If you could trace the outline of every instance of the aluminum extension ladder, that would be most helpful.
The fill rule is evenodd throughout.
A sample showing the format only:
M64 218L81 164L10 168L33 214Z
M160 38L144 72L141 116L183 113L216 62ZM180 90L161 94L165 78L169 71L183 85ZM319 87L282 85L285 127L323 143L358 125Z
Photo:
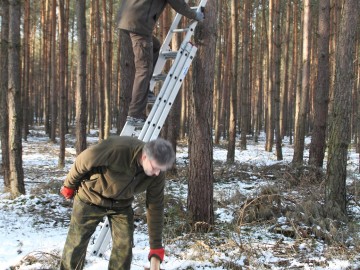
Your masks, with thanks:
M195 56L197 49L190 41L198 22L192 21L189 26L183 29L178 28L182 15L177 13L160 50L159 57L155 66L152 78L150 82L150 90L152 92L157 81L164 81L160 91L143 127L137 127L132 125L126 121L120 136L138 136L139 139L145 142L156 139L158 136L179 91L183 81ZM108 219L106 218L103 224L99 235L95 242L92 251L92 255L101 257L107 249L111 240L111 233ZM186 33L178 51L171 51L170 44L174 33ZM161 73L168 59L175 59L168 73L164 74ZM201 0L198 6L191 9L202 10L205 6L208 0Z

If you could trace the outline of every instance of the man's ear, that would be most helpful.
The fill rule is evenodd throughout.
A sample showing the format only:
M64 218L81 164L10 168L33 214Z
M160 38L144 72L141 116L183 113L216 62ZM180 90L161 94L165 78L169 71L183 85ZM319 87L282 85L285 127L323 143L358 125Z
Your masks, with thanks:
M145 152L142 152L141 156L140 157L140 161L141 165L143 165L143 161L145 160L147 156Z

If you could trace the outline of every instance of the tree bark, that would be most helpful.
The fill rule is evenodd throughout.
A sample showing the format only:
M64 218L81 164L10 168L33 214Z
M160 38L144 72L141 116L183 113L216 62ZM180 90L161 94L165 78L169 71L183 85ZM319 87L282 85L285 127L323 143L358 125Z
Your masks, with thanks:
M293 31L293 35L292 42L293 46L292 57L292 62L290 74L291 78L290 85L289 102L288 100L289 106L289 119L288 123L289 131L289 141L291 145L293 140L292 132L294 120L295 110L296 112L295 100L295 96L297 87L298 73L298 50L299 52L298 45L298 0L294 0L293 11L294 16Z
M57 105L58 99L57 101L58 96L57 79L57 68L56 61L57 63L56 52L57 45L56 40L56 20L57 22L56 10L57 0L52 0L51 7L51 44L51 62L50 67L51 71L50 88L51 112L51 121L50 138L53 143L57 142L56 141L57 119L57 109L58 111Z
M231 84L230 95L230 104L229 109L230 107L229 118L229 128L227 160L228 163L234 163L235 155L236 134L237 112L237 93L238 77L237 73L238 67L238 26L237 28L238 15L237 0L232 0L231 3L231 27L230 25L231 31L231 57L233 58L230 73Z
M273 21L274 15L274 0L269 0L269 14L268 37L267 36L268 43L268 48L267 55L268 71L267 78L268 84L266 90L267 94L266 99L267 106L266 119L266 140L265 151L271 152L273 147L274 141L274 103L275 105L274 98L274 79L273 74L274 70L273 55L273 29L274 25Z
M51 133L50 128L50 77L49 72L50 68L51 54L50 46L51 46L50 38L51 34L50 27L51 26L50 21L51 14L49 0L45 0L47 1L43 1L43 14L42 18L43 34L43 46L42 61L43 65L42 74L42 82L43 102L43 116L46 135L47 134L50 136Z
M66 99L65 86L65 57L66 59L65 45L68 40L65 35L66 27L65 22L66 24L65 13L65 7L64 0L58 0L59 6L58 5L59 15L59 95L60 99L59 106L59 136L60 144L58 164L59 168L65 168L65 150L66 142L65 144L66 124L66 102L65 97Z
M86 21L86 0L77 0L76 4L77 26L78 40L77 54L79 59L77 69L76 101L76 153L79 154L87 148L86 140L87 110L86 85L87 76L86 78L87 55L87 35L86 28L87 30Z
M197 91L192 91L191 100L191 112L189 118L189 153L190 163L189 174L188 209L193 223L199 222L203 222L207 223L206 228L202 228L208 230L208 224L214 224L213 197L213 146L212 135L213 93L213 80L215 72L214 66L215 60L216 30L216 1L210 1L206 7L206 18L203 23L199 23L196 30L195 38L195 42L199 48L198 53L193 65L193 88Z
M1 19L1 37L0 74L1 78L0 83L0 109L0 122L1 145L2 157L2 169L4 180L4 184L5 188L10 188L10 172L9 149L9 130L8 101L8 76L9 68L8 64L9 56L8 58L9 52L9 0L3 0L1 3L2 12L3 12Z
M120 127L122 128L126 122L126 118L129 106L131 99L131 95L135 71L133 57L134 59L130 37L121 31L119 35L120 43L120 100L119 117Z
M330 78L329 53L330 29L330 0L320 0L319 4L318 43L318 65L317 86L315 94L314 119L314 124L311 141L309 157L309 163L318 167L322 167L325 153L326 143L326 134L327 120L329 96Z
M288 103L289 97L289 67L290 57L289 53L290 37L290 29L292 13L291 10L291 1L287 1L286 9L285 24L284 42L284 48L283 52L284 58L284 66L283 70L284 70L283 82L280 95L280 115L279 113L280 119L280 134L282 138L288 133L288 123L290 108L291 108Z
M311 39L310 35L311 31L311 7L310 0L304 0L303 5L304 5L303 28L303 39L302 62L302 69L301 88L297 89L301 92L296 96L300 99L296 101L299 102L299 110L295 119L295 139L293 159L293 163L302 164L303 160L304 150L305 133L306 115L307 111L309 90L310 76L310 49Z
M110 45L108 19L106 3L106 0L102 0L102 10L103 36L103 40L104 62L103 66L104 70L103 72L104 76L103 75L104 81L104 102L105 108L104 139L108 138L110 134L111 124L111 110L110 106L111 86L110 76L112 71L110 59L111 59L110 52Z
M245 0L244 5L243 31L242 39L243 49L242 53L243 57L243 65L241 85L242 85L240 92L241 92L241 107L239 108L241 113L241 119L240 123L241 129L241 139L240 146L241 150L247 150L247 140L246 138L249 132L248 128L248 124L250 120L249 110L250 84L250 32L250 25L251 5L251 1Z
M220 124L221 102L221 86L223 70L223 63L224 55L222 50L218 49L217 51L216 64L217 69L216 76L216 80L214 92L214 145L218 145L220 141L220 128L221 122ZM221 41L225 38L224 31L224 21L222 17L223 15L223 0L219 0L219 9L217 13L218 17L217 19L219 23L218 30L218 36L222 38L217 38L217 48L220 48L223 41Z
M21 84L20 86L21 79L20 75L21 73L20 60L21 62L20 53L20 45L21 47L20 35L21 4L19 0L10 0L9 15L9 54L8 65L9 69L8 73L9 77L8 80L8 95L9 117L9 154L10 176L10 191L12 197L16 197L22 194L25 194L24 177L22 162L22 150L21 127L22 120L21 109Z
M350 130L351 98L351 93L354 81L354 63L355 41L358 19L359 21L358 11L360 7L358 0L345 0L343 14L341 21L339 36L337 43L336 54L336 69L334 89L334 103L329 130L329 141L328 158L325 188L325 200L331 215L336 216L336 210L340 210L342 214L346 215L346 207L347 203L346 194L346 172L348 148L350 141Z
M274 0L274 21L273 19L274 27L274 34L273 39L274 37L273 48L273 62L274 66L273 75L274 103L274 113L275 143L277 160L283 160L282 149L282 140L280 126L280 77L281 55L280 26L280 4L279 0Z
M103 50L101 34L101 24L100 9L99 0L95 0L95 28L97 56L97 70L96 77L97 83L96 88L97 86L98 102L98 120L99 140L103 140L105 136L104 135L104 120L105 116L104 99L104 82L103 77L104 73Z
M24 28L23 51L23 67L24 65L23 71L22 82L23 80L22 87L22 102L23 114L22 112L23 118L23 137L26 142L29 129L29 118L30 114L29 107L30 81L29 83L30 71L30 0L25 0L24 3L25 4L24 11Z

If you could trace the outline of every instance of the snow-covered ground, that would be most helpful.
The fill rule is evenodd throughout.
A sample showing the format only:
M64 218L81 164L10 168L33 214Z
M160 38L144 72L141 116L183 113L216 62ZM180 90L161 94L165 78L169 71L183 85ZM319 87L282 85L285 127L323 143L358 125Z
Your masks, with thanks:
M263 186L269 185L269 180L258 173L247 171L248 178L244 180L237 177L226 181L217 180L214 184L214 201L218 202L215 207L216 220L215 225L210 235L185 231L181 234L171 231L179 228L171 228L179 223L170 220L165 236L166 256L161 269L310 269L360 269L360 255L356 253L357 247L351 244L343 249L339 249L329 252L332 248L319 239L311 238L297 239L274 233L271 229L274 223L245 224L239 231L225 230L226 226L232 228L239 206L234 203L234 198L249 198ZM66 154L66 167L60 170L57 165L57 157L59 145L49 143L47 138L41 130L32 130L27 142L23 142L23 163L25 174L25 185L27 194L9 201L9 194L4 192L2 175L0 178L0 269L53 269L50 262L60 257L67 233L67 229L71 212L71 203L65 200L56 193L75 158L74 150L69 147ZM262 136L257 144L249 140L247 151L236 149L236 162L256 167L263 167L279 164L286 165L292 161L293 148L284 140L283 153L284 161L276 161L276 154L264 151L264 140ZM140 218L136 224L134 239L132 270L144 269L148 265L147 256L149 249L145 223ZM187 187L186 179L169 179L167 183L167 194L174 196L186 205ZM85 270L107 269L109 249L103 258L90 255L93 242L89 245ZM360 156L350 149L348 170L351 176L348 181L360 181L358 170ZM177 163L181 165L188 162L188 152L186 146L177 148ZM214 160L222 163L226 158L226 150L217 146L214 150ZM289 225L289 218L282 216L276 219L277 226ZM353 204L351 212L359 221L360 213L359 204ZM96 143L97 136L89 136L89 143ZM289 190L289 194L296 196L298 192ZM353 227L357 230L360 226L358 221ZM67 137L68 142L73 142L73 138ZM305 161L309 152L305 151ZM348 251L352 256L344 256ZM355 234L360 238L359 230ZM234 175L242 172L236 171Z

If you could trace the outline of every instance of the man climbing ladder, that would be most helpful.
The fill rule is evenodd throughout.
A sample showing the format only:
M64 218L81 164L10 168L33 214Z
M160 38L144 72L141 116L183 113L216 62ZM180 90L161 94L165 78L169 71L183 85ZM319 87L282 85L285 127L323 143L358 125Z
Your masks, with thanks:
M149 84L159 53L160 47L160 43L157 38L151 35L157 21L164 9L167 3L177 12L185 16L190 19L201 21L205 18L201 10L194 11L188 6L184 0L136 0L122 1L118 16L119 20L118 25L122 32L130 37L132 44L134 54L135 76L133 85L132 96L127 119L133 125L143 125L146 117L145 110L149 93Z

